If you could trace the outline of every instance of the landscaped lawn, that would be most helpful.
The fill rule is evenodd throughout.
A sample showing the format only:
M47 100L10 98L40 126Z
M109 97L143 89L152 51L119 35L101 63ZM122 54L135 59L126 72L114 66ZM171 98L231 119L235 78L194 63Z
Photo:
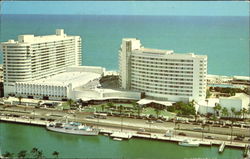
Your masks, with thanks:
M61 106L57 106L56 108L58 109L62 109L63 107L64 111L66 108L66 110L71 108L70 107L67 103L68 102L64 102L64 104L63 102Z
M156 116L156 113L154 108L148 107L146 108L144 108L142 112L142 114L146 114L150 115L151 114L155 116ZM162 110L161 112L160 110L159 116L175 117L174 116L176 115L173 113L169 112L166 110Z
M94 112L95 110L98 111L102 111L102 106L100 105L105 105L105 107L104 111L108 112L112 111L108 108L107 103L106 104L94 105L87 107L84 108L84 112ZM141 115L148 115L153 114L151 115L156 116L156 112L155 112L154 108L149 107L142 109ZM133 105L131 104L115 103L114 106L117 106L117 110L113 110L112 112L119 112L119 106L121 105L125 107L125 109L128 108L133 108ZM175 115L175 113L168 112L167 110L162 110L164 111L160 111L159 116L172 117L176 116ZM139 114L137 113L138 111L133 109L129 109L128 111L126 110L124 110L122 111L126 113L130 113L135 115ZM130 110L132 111L129 111Z

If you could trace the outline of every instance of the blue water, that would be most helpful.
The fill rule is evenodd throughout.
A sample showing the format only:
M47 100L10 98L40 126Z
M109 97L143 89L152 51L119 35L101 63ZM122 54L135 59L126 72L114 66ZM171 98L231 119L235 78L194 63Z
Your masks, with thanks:
M118 50L120 46L122 38L131 37L139 38L145 47L149 47L163 49L171 49L178 53L193 52L197 54L203 54L208 55L208 73L222 75L242 75L249 76L249 63L250 59L249 52L249 21L248 17L197 17L175 16L103 16L69 15L1 15L1 23L0 42L10 39L16 39L19 34L32 34L39 35L54 34L57 28L65 29L65 32L70 35L80 35L83 40L82 46L83 50L83 65L89 65L102 66L110 70L118 70ZM2 64L2 56L0 61Z

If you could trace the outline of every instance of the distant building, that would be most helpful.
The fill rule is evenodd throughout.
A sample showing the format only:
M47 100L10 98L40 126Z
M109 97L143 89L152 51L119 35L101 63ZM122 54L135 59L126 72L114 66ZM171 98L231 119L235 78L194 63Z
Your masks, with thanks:
M239 111L243 109L244 108L248 110L249 110L250 96L243 93L236 93L235 96L227 97L220 97L219 99L219 103L222 107L226 107L227 108L229 112L231 112L231 108L235 108L235 111Z
M81 40L80 36L70 36L66 35L62 29L57 29L55 35L38 36L30 35L22 35L18 36L18 41L10 40L6 42L1 43L1 47L3 54L3 60L4 82L4 92L5 96L9 94L15 93L15 82L25 82L37 80L54 75L64 72L68 66L77 66L81 65Z
M206 79L207 73L207 55L196 55L192 53L184 54L177 54L170 50L162 50L145 48L141 45L140 40L131 38L132 39L123 39L119 53L119 67L120 73L119 77L120 83L120 87L127 90L139 91L145 93L145 97L151 97L155 99L162 99L172 101L186 101L197 100L205 99L206 95L206 89L207 83Z
M209 114L207 113L214 114L215 112L214 108L218 103L221 107L221 111L224 107L228 110L229 116L231 116L231 109L234 108L237 113L245 108L246 110L250 110L250 96L246 94L242 93L236 93L236 95L235 96L225 97L213 98L209 98L205 100L200 100L202 101L197 102L196 107L197 112L198 112L201 114ZM221 113L220 114L221 116Z
M244 85L249 86L250 86L250 77L248 76L233 76L232 84Z

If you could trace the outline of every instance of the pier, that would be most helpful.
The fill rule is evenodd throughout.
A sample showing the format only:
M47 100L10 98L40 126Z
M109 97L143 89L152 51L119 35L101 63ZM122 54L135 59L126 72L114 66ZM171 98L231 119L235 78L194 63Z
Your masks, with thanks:
M225 146L225 142L222 142L219 148L219 153L222 153L224 150Z
M244 158L249 159L250 157L250 145L245 145L244 152L243 153L243 157L246 157Z

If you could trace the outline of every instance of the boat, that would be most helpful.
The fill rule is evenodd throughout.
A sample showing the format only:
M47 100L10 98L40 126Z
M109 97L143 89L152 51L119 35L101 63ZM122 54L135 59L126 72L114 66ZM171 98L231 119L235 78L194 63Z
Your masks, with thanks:
M52 131L63 133L79 135L86 135L93 136L98 135L100 130L91 126L84 125L80 123L74 122L66 123L62 123L58 122L56 123L50 123L46 125L46 129Z
M113 140L120 141L124 140L121 138L113 138Z
M201 144L199 142L195 140L190 140L186 139L184 140L179 142L178 144L182 146L196 147L197 147Z

